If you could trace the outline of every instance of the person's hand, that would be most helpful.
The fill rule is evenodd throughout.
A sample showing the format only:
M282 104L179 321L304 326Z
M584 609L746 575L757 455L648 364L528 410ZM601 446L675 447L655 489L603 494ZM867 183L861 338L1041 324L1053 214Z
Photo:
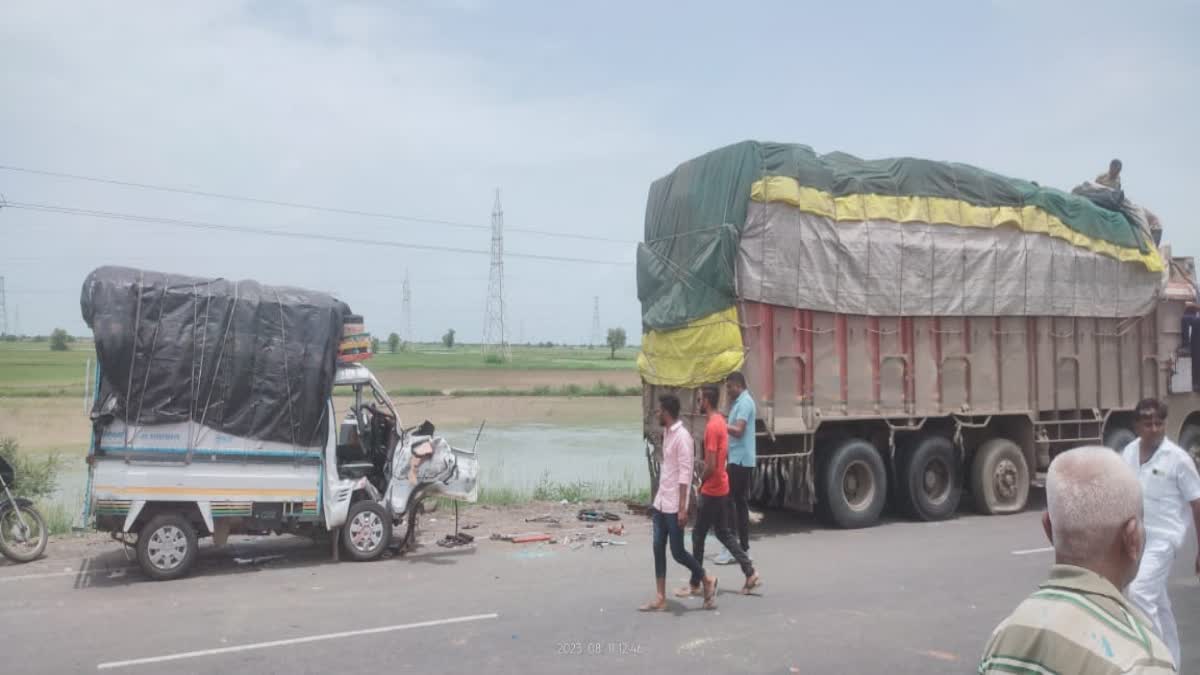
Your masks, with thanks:
M681 529L686 527L688 520L688 515L686 511L681 510L678 515L678 522ZM1200 558L1198 558L1198 566L1200 566Z

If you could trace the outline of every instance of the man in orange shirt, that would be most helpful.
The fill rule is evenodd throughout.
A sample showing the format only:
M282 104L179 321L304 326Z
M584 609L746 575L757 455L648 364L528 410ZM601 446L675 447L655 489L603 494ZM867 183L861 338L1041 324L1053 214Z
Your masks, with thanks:
M697 522L693 530L693 557L703 562L705 541L710 528L715 528L717 538L726 548L741 567L746 579L742 592L748 594L762 583L749 557L741 547L738 539L729 527L730 485L726 466L728 451L728 432L725 418L718 410L720 391L717 386L704 386L701 391L699 410L708 417L704 439L704 471L698 506ZM677 596L697 595L701 592L699 586L687 586L677 592Z

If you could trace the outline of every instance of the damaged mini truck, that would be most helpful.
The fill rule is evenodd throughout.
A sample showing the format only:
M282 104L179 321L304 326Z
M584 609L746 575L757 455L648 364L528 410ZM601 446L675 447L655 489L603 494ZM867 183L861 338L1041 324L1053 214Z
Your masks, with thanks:
M334 552L358 561L375 560L390 548L405 549L412 541L422 499L433 495L471 502L477 500L479 467L475 451L452 447L428 422L406 429L386 392L364 363L371 355L371 338L346 304L327 294L248 281L196 278L108 266L90 273L82 288L82 316L94 333L97 363L88 464L87 514L96 526L135 551L142 572L154 580L170 580L186 575L196 561L199 537L211 536L219 547L232 534L330 534Z

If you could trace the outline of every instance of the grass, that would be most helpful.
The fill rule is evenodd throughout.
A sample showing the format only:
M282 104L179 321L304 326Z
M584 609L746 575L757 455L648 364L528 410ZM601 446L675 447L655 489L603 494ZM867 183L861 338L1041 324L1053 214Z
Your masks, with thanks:
M618 349L616 359L611 359L608 348L567 347L540 347L521 345L511 347L512 359L507 362L497 358L484 358L479 345L457 345L450 350L441 345L419 344L410 346L407 350L391 353L386 351L375 355L367 364L376 373L391 370L418 369L480 369L537 370L629 370L635 368L637 348Z
M81 512L81 508L72 508L67 504L61 501L38 500L36 506L45 521L47 529L51 535L63 535L71 532L77 515Z
M20 342L14 343L0 342L0 396L27 397L82 396L85 366L89 358L96 359L91 341L78 341L70 345L71 349L64 352L52 352L47 343Z
M635 368L636 348L618 350L616 359L610 359L608 348L512 346L512 361L503 361L492 355L485 360L478 345L457 345L452 350L440 345L420 344L395 353L384 351L366 363L379 376L415 369L430 370L564 371L631 371ZM0 398L39 398L82 397L84 390L84 370L88 359L96 360L92 344L88 339L72 343L67 352L51 352L47 342L0 343ZM614 385L598 383L590 389L576 384L559 387L544 386L531 389L487 389L454 391L453 396L625 396L640 395L640 388L629 387L622 389ZM426 397L443 395L442 390L414 387L391 390L390 395L402 397Z
M535 387L531 389L511 389L507 388L472 390L454 390L449 395L459 397L600 397L639 396L643 393L641 387L622 387L597 381L590 389L574 384L554 387L546 385Z
M596 486L590 483L583 482L561 483L549 480L548 476L544 476L533 489L523 489L508 487L490 487L485 483L481 483L477 502L473 504L461 504L460 509L478 505L483 505L496 507L526 504L532 501L561 502L565 500L573 504L595 501L632 501L641 503L650 501L650 490L646 487L634 487L631 483L623 482L614 483L604 486ZM439 509L453 509L454 501L440 497L436 500Z

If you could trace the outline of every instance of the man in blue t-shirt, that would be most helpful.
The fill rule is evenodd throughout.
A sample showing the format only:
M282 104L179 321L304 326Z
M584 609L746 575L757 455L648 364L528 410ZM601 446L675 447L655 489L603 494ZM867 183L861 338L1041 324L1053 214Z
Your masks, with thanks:
M749 511L748 500L750 484L756 462L755 425L756 419L756 408L754 400L747 388L745 377L741 372L734 372L726 378L726 392L731 405L728 421L729 444L728 457L728 471L730 487L731 515L733 519L733 525L743 551L749 552ZM729 551L722 551L714 561L718 564L730 564L735 561Z

